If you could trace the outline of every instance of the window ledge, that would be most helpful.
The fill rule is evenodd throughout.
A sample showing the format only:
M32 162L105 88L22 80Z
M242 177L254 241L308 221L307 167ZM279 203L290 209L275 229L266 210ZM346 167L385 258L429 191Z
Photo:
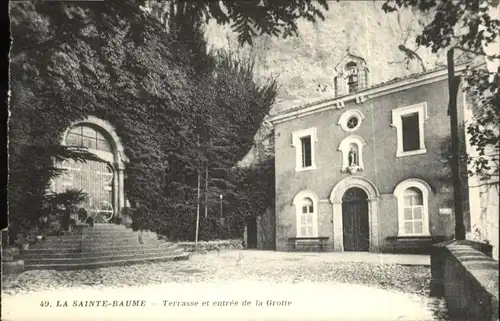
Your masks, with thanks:
M328 237L302 237L298 236L300 237L293 237L287 238L291 241L310 240L327 240L330 238Z
M427 153L426 147L422 149L411 151L401 152L397 152L396 157L403 157L416 155L423 154Z
M295 171L297 172L301 172L306 171L313 170L317 169L316 165L312 165L312 166L300 168L296 168Z
M418 240L427 240L433 237L429 234L413 235L406 235L402 234L404 235L393 236L391 237L387 237L388 240L395 240L400 241L409 240L413 241Z
M442 235L435 235L429 236L431 235L427 236L392 236L386 237L387 242L388 241L392 241L396 243L426 243L430 242L434 244L445 241L445 240L450 239L449 237Z

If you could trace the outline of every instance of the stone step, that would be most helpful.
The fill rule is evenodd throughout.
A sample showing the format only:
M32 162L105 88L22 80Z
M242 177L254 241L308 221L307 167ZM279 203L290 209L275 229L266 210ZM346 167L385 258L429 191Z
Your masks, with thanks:
M181 254L170 254L161 256L157 256L144 258L122 259L118 259L104 260L97 262L86 262L78 261L74 263L54 264L29 264L25 265L25 270L46 269L66 270L79 269L101 268L104 267L120 265L125 265L142 263L160 261L185 260L189 259L189 254L184 252Z
M176 248L178 249L168 250L159 249L155 252L135 253L129 253L127 252L117 253L111 256L88 256L76 258L70 258L66 257L58 258L54 258L24 259L25 264L31 265L46 264L82 264L95 263L103 261L125 260L140 259L146 259L152 257L156 257L166 255L179 255L185 252L180 248Z
M26 269L71 269L94 268L135 263L183 259L188 259L189 255L175 243L160 239L156 233L149 231L134 231L121 225L103 224L96 224L93 228L81 223L71 233L61 236L50 236L38 243L31 245L29 249L21 252L18 258L24 260Z
M75 227L77 229L124 229L128 227L123 226L125 225L110 223L95 223L91 228L88 224L82 223L77 223Z
M21 259L26 260L54 259L67 258L75 258L98 257L103 257L121 255L126 253L131 255L148 253L150 254L161 253L165 253L169 251L174 251L180 248L174 245L168 247L160 247L141 249L132 249L125 251L114 251L110 250L98 252L90 252L68 253L53 253L49 254L43 253L30 254L21 256Z
M118 237L136 236L140 235L154 237L159 238L157 234L152 232L144 232L142 233L129 230L122 230L124 231L117 232L109 231L111 232L93 233L88 232L80 233L75 233L67 235L61 236L48 236L43 240L71 239L78 239L83 237L94 238Z
M87 226L85 227L74 227L72 231L70 233L92 232L118 232L126 230L133 230L130 228L128 228L122 225L117 225L111 224L108 226L98 226L96 225L92 227Z
M167 246L170 244L176 244L166 242L161 244L146 244L142 245L138 244L132 245L124 245L112 247L112 248L108 247L82 248L81 246L77 246L72 248L59 248L55 247L49 248L50 247L42 248L31 248L27 250L23 250L20 255L33 254L37 253L49 255L53 253L69 253L67 254L76 253L99 253L107 251L124 251L133 250L159 248L157 247Z
M107 244L132 243L140 243L139 237L132 237L128 238L122 238L94 239L88 238L76 240L55 240L36 243L29 246L34 248L51 247L56 247L61 246L61 247L74 245L79 246L82 244L87 244L99 246L102 244L106 245ZM167 241L146 237L144 237L141 239L143 243L148 243L159 244Z
M49 236L45 239L67 238L76 238L81 237L86 235L94 237L103 237L111 235L121 236L132 235L138 235L142 233L138 231L134 231L130 229L124 229L122 230L99 231L93 231L71 232L70 234L61 236ZM156 233L152 232L142 232L143 235L157 235Z
M125 253L130 254L151 253L171 251L181 248L177 244L171 243L163 246L155 246L145 247L140 249L132 248L127 249L118 251L115 250L105 249L102 251L90 252L86 251L84 252L68 253L50 252L50 253L39 251L35 251L28 253L23 253L21 258L24 260L40 259L49 258L74 258L97 257L102 257L118 255Z
M30 248L58 247L76 247L84 245L94 246L101 247L110 245L123 244L140 244L139 237L132 237L130 238L120 238L116 239L110 238L105 240L95 239L66 240L60 240L56 241L44 242L37 243L30 245ZM147 244L159 244L166 242L163 240L153 239L144 237L142 239L142 243Z
M152 233L145 233L141 234L137 233L123 233L117 234L108 233L104 234L98 235L93 234L73 235L57 237L52 236L48 237L41 241L42 242L55 241L64 240L68 241L86 239L106 239L127 238L133 237L137 238L141 235L144 237L158 239L160 238L157 235Z

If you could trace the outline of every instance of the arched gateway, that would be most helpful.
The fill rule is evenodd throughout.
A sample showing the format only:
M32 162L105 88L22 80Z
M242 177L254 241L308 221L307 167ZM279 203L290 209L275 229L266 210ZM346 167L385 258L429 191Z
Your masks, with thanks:
M335 185L330 195L330 201L332 204L333 213L334 251L378 251L379 246L378 235L378 208L379 194L375 186L366 178L359 176L352 176L344 179Z
M345 192L342 198L342 219L343 241L344 251L368 251L370 243L369 236L368 198L367 194L363 189L356 187L352 187Z
M57 166L66 170L64 174L53 181L53 191L62 192L68 189L78 189L86 193L88 197L81 207L85 208L90 215L94 215L98 221L109 221L114 215L118 214L125 205L124 184L124 172L125 164L128 160L124 154L123 146L112 125L108 122L91 116L84 120L73 123L63 134L61 143L66 146L72 146L87 147L89 151L98 156L102 161L89 160L85 163L70 161L65 161Z

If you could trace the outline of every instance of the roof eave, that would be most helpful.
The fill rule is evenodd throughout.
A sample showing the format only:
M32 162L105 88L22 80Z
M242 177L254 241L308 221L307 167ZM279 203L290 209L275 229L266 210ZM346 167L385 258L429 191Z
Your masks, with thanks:
M428 83L432 83L443 80L447 78L447 66L439 69L410 76L399 81L383 83L367 88L355 93L338 97L326 99L296 107L291 110L280 113L270 118L270 121L273 125L293 118L297 118L312 114L329 109L334 108L338 109L343 108L345 102L360 99L363 101L367 99L383 96L394 92L398 92L404 90ZM455 72L460 75L466 69L470 62L465 62L456 65Z

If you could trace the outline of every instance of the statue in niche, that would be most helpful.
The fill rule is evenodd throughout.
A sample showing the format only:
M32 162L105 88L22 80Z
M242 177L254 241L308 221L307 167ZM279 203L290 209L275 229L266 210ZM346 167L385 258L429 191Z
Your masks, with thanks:
M357 166L357 153L354 147L352 148L351 148L348 154L348 161L349 167Z

